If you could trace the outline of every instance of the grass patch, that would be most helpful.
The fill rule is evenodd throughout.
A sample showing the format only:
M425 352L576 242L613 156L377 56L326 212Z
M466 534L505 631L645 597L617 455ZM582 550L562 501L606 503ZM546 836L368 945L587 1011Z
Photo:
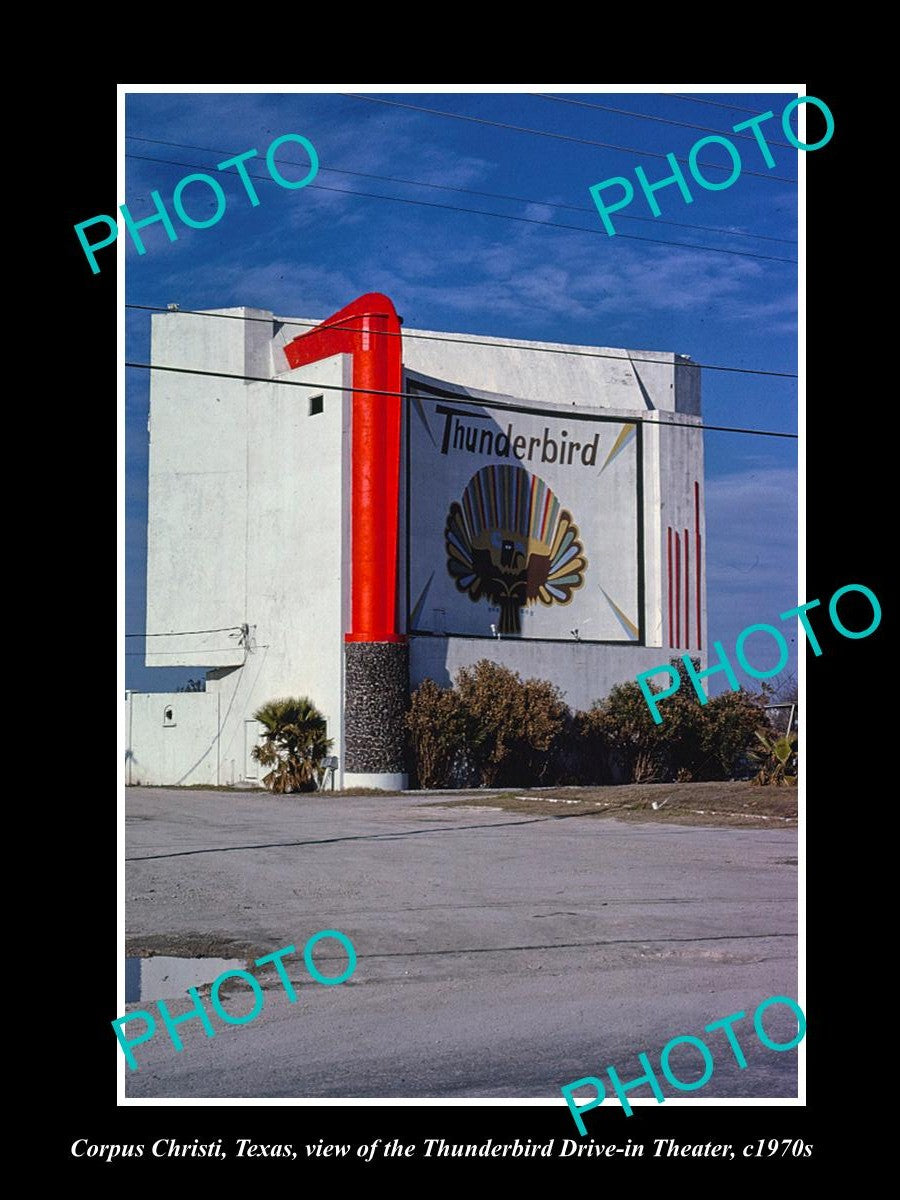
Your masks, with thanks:
M721 782L635 784L611 786L511 790L499 793L469 795L464 798L435 802L439 807L490 807L527 815L562 816L588 815L628 821L763 828L795 827L797 819L797 789L788 787L762 787L743 782Z

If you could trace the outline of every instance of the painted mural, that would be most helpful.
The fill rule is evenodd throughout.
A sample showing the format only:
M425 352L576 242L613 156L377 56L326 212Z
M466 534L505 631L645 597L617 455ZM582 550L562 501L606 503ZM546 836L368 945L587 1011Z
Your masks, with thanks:
M452 502L445 531L447 567L459 591L466 593L474 603L485 598L500 611L499 633L506 635L521 634L521 609L539 602L545 605L570 603L575 590L583 586L587 564L575 521L543 479L521 468L505 464L486 466L475 473L466 485L460 502Z
M599 411L578 411L453 390L451 386L416 381L406 373L411 398L406 423L405 514L408 530L406 573L408 628L414 634L605 642L638 642L642 639L641 490L641 435L639 423Z

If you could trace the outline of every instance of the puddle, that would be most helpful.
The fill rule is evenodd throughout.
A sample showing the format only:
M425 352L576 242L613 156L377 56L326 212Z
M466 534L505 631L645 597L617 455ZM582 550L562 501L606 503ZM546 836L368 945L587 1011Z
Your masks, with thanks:
M126 1002L166 1000L181 997L191 986L196 987L213 982L222 972L233 969L246 969L245 959L191 958L153 956L148 958L126 957L125 974Z

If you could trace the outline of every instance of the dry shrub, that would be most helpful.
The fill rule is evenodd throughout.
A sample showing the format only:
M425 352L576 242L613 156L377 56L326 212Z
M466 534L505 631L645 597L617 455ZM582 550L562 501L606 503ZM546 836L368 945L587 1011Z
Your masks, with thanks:
M456 687L466 722L466 754L481 786L532 786L552 781L561 754L563 737L570 715L558 688L547 681L532 679L522 681L517 672L484 658L471 667L461 669L456 676Z
M573 714L566 743L565 757L566 777L564 782L583 785L607 784L612 780L608 745L600 708L596 703L591 709L577 711Z
M429 678L413 693L407 723L420 786L428 789L469 784L486 787L633 782L719 780L731 778L758 730L768 731L766 715L755 697L745 691L723 693L701 705L680 658L671 663L683 675L681 688L661 704L662 724L656 724L638 683L630 681L614 686L606 699L572 714L555 684L539 679L522 680L515 671L485 658L458 672L454 688L442 688Z
M459 696L452 689L440 687L429 677L412 694L406 721L419 786L427 789L453 786L454 764L463 750L465 729L465 720Z
M633 781L637 783L650 783L655 782L659 779L661 768L657 756L652 752L639 752L635 759L632 774Z

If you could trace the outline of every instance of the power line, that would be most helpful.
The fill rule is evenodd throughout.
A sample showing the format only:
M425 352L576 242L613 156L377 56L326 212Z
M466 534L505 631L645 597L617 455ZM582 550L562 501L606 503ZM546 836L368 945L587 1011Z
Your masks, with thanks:
M161 637L182 636L198 634L206 634L216 632L222 632L241 631L242 626L233 626L231 627L219 627L212 629L185 631L175 631L160 633L156 632L150 633L142 633L136 632L123 634L126 638L131 637Z
M149 654L164 656L177 656L202 653L207 654L213 654L223 652L232 652L235 648L233 645L228 647L213 648L201 647L189 647L180 649L176 651L125 651L123 656L132 656L145 657ZM197 664L187 664L188 670L191 666Z
M345 392L362 392L366 394L408 399L421 398L415 393L372 388L359 388L348 385L334 385L313 381L290 380L277 378L253 377L240 374L125 361L126 368L194 375L208 377L300 387L306 389L318 389ZM681 428L731 432L797 440L799 435L788 432L760 430L705 424L692 424L687 422L655 421L646 424ZM479 401L460 396L454 402L478 405ZM632 417L620 418L625 422L631 419L635 424L643 419L638 412ZM498 409L515 407L492 401L490 406Z
M748 140L756 142L754 135L737 132L733 130L723 130L662 117L653 114L639 113L607 105L599 104L567 97L560 97L543 93L529 93L534 96L550 101L605 111L633 118L658 122L736 139ZM769 146L791 150L797 149L787 143L770 141L766 139Z
M465 121L498 128L617 151L630 153L645 157L653 157L667 159L667 155L663 153L628 147L542 130L534 129L467 115L448 112L372 96L365 96L353 93L338 93L346 97L368 102L398 107L437 116ZM746 170L742 174L770 180L796 184L798 180L765 173ZM710 169L731 171L734 167L698 161L695 165ZM675 157L679 163L688 163L688 159Z
M370 198L414 206L425 207L476 215L541 226L585 233L590 235L607 236L604 229L573 226L559 222L537 220L533 218L473 209L434 202L333 187L322 184L311 183L305 186L313 190L321 190L339 194ZM681 248L784 263L796 265L797 260L755 253L646 237L638 235L618 234L620 238ZM208 168L208 164L193 163L133 154L126 151L126 158L191 168ZM252 175L248 176L256 180L274 182L268 176Z
M674 97L701 104L723 108L755 115L759 115L756 109L754 109L698 97L686 94L672 93L662 93L660 94L674 96Z
M323 172L433 189L480 197L541 206L562 210L596 214L596 208L585 205L572 205L454 186L351 170L331 167L319 167ZM778 237L716 227L671 221L665 218L643 217L623 213L616 218L711 233L729 237L743 237L795 245L796 239ZM231 155L230 151L127 134L125 138L150 144L181 148L219 155ZM288 160L275 158L273 162L285 165L296 165ZM254 176L263 180L266 176Z
M397 333L385 330L355 328L341 324L341 328L346 332L366 332L371 336L398 337L411 340L425 340L462 345L476 345L501 350L511 348L495 341L489 341L473 338L401 331ZM511 347L516 350L571 356L655 364L659 365L661 360L629 355L608 354L598 351L588 351L525 344ZM313 329L320 327L324 322L246 316L241 314L222 313L183 309L179 308L178 313L185 315L195 315L216 319L240 320L268 324L276 319L280 325ZM769 377L795 379L799 377L795 373L694 362L688 364L704 370L759 375ZM170 311L167 307L125 303L125 309L165 313Z

